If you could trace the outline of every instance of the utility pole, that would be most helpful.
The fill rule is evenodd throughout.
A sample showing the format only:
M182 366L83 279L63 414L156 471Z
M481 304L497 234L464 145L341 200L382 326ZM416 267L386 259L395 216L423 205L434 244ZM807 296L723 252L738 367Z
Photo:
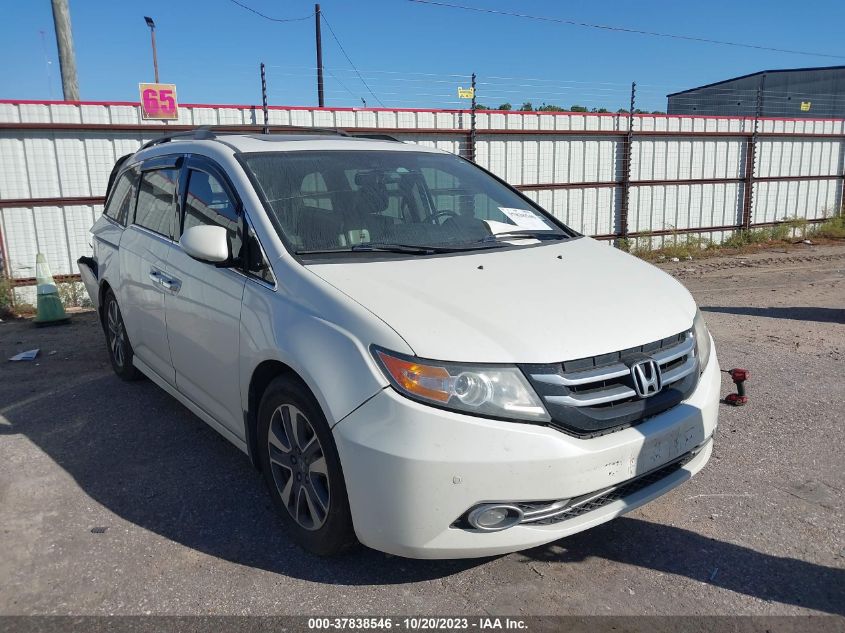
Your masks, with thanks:
M324 89L323 72L322 51L321 28L321 11L320 4L315 4L316 47L317 75L318 104L320 108L324 107Z
M144 18L147 25L150 29L153 60L154 69L155 83L159 83L159 74L157 60L157 55L155 31L155 23L151 17L145 16Z
M52 0L52 7L62 82L64 101L79 101L80 99L74 48L68 0Z

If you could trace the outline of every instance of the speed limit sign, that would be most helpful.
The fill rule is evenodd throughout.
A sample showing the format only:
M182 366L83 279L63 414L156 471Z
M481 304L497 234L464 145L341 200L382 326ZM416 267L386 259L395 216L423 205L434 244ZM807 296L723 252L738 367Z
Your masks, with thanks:
M146 120L176 120L178 116L178 108L175 84L145 83L140 83L139 87L142 118Z

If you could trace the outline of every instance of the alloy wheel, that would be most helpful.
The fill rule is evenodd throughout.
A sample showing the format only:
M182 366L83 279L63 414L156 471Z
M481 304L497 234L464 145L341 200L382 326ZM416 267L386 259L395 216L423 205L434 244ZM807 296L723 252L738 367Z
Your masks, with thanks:
M268 436L268 449L273 479L286 509L299 526L308 530L317 530L325 523L330 505L330 489L326 458L318 437L310 421L298 408L290 404L283 404L274 411L271 418Z
M117 302L113 300L108 304L107 315L108 343L114 360L118 367L123 367L125 359L125 332L122 320L119 313Z

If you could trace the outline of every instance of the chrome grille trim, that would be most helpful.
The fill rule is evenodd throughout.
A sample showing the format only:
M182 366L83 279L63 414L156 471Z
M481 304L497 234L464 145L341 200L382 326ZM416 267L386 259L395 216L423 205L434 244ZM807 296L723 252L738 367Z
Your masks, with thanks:
M695 345L694 336L690 333L684 341L678 345L652 354L652 358L660 364L663 365L682 357L690 354L694 351Z
M566 386L576 386L593 382L615 378L622 377L629 374L630 370L627 366L621 363L616 363L609 366L585 371L573 372L564 375L558 374L537 374L531 376L536 380L550 384Z
M636 392L632 389L620 385L601 391L597 395L585 394L581 395L577 394L571 395L553 395L545 396L545 400L551 403L580 407L594 406L628 398L636 396Z
M620 384L618 380L630 376L630 369L626 364L617 361L608 365L584 370L556 373L534 373L528 374L531 380L557 387L570 392L563 394L547 394L542 396L543 400L550 404L577 407L590 407L628 400L637 396L635 390L626 384ZM695 355L695 341L693 332L690 330L683 333L683 340L674 345L649 354L660 366L663 376L663 385L666 386L681 380L695 371L698 365ZM569 391L570 387L581 388L587 387L588 391ZM684 359L680 365L669 367L680 359ZM617 381L616 384L606 385L607 381ZM595 384L595 389L588 389L591 384Z
M663 375L663 384L664 386L678 381L690 374L697 368L697 359L691 353L682 365L673 368L667 371Z

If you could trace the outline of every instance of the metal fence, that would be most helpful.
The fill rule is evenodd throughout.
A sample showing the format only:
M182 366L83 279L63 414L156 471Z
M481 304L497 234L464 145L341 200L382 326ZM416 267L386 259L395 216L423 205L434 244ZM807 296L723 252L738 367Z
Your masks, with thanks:
M771 225L796 217L815 223L840 211L845 197L845 120L678 116L658 114L476 111L474 132L470 110L268 107L268 124L338 128L360 133L379 133L467 156L520 189L574 229L601 239L652 240L657 246L682 234L695 233L716 242L738 230ZM4 267L17 286L33 283L36 252L44 252L55 275L74 275L76 258L90 250L88 230L100 213L108 175L116 159L163 133L204 125L258 132L264 123L261 106L187 105L180 107L180 120L166 124L142 120L136 103L0 101L0 242Z

